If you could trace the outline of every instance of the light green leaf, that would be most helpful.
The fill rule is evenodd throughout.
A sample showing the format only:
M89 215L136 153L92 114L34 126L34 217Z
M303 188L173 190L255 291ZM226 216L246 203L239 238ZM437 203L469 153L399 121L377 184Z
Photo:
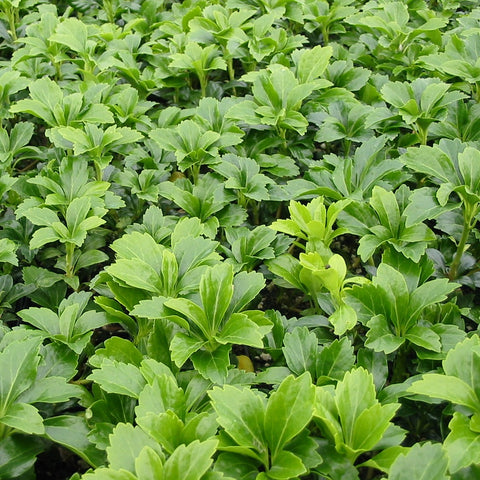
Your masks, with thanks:
M2 423L10 427L21 431L28 434L35 434L40 435L44 433L44 429L43 420L37 409L31 405L24 403L16 403L9 406L3 416L0 416L0 424Z
M247 315L240 313L233 313L223 326L220 333L214 337L218 342L223 344L227 343L252 346L258 348L262 348L263 344L262 340L263 336L257 324L249 319Z
M138 480L159 480L164 478L163 473L163 464L162 460L158 454L149 446L145 446L135 460L135 470Z
M134 427L131 423L118 423L110 436L110 445L106 450L108 460L112 469L118 470L123 469L134 473L136 460L142 450L146 446L150 446L154 451L161 452L156 442L138 427Z
M446 400L456 404L465 406L469 408L473 411L478 411L479 405L479 401L472 388L462 380L456 377L439 374L424 374L421 380L415 382L408 388L408 392Z
M386 354L391 353L396 350L405 342L405 338L396 336L392 331L387 321L383 315L376 315L367 322L367 326L369 329L365 345L377 352L385 352Z
M373 406L377 403L375 388L372 375L364 368L360 367L346 373L342 381L337 384L336 390L335 401L342 427L344 439L348 445L352 445L356 434L356 426L357 418L366 410Z
M285 480L295 478L307 472L307 469L299 457L290 451L281 450L276 454L272 460L272 464L268 472L268 478L279 480Z
M233 268L227 264L218 264L206 270L201 279L199 289L204 311L209 323L209 329L212 331L218 331L233 295Z
M129 286L140 289L160 295L162 294L162 282L160 277L153 267L146 263L137 259L118 259L115 263L106 268L107 273L123 282Z
M230 364L229 354L232 346L228 344L226 345L222 345L218 347L213 351L203 350L198 350L190 356L194 366L203 377L219 384L225 383L227 375L227 369Z
M339 340L335 340L321 349L316 359L316 374L319 380L323 377L327 379L340 380L343 378L345 373L352 368L355 363L355 358L353 352L353 347L347 337L345 337Z
M108 393L115 393L132 397L137 398L144 387L146 382L139 369L135 365L123 363L116 361L105 361L99 369L95 369L87 378L97 383Z
M306 49L301 51L302 52L297 66L297 77L301 83L307 83L315 80L322 75L327 67L333 52L332 47L329 46L325 47L318 45L310 49Z
M265 399L263 395L248 388L241 389L226 384L223 388L215 387L208 393L212 401L212 405L218 416L218 422L238 445L251 448L261 454L267 450L266 441L264 437Z
M305 372L310 372L311 376L315 376L315 372L319 347L318 344L318 339L314 332L309 331L307 327L297 327L291 332L286 333L283 341L284 345L282 349L287 365L291 371L297 375L300 375Z
M469 427L470 419L461 413L455 412L452 419L449 424L450 432L444 442L444 446L447 452L449 459L449 468L451 473L454 473L461 469L473 464L480 464L480 436L477 432L473 432Z
M308 424L312 420L315 398L315 387L311 382L311 378L309 373L304 373L300 377L296 378L292 376L287 377L280 385L278 389L270 396L265 413L264 427L265 437L272 452L273 457L293 438L301 432Z
M200 339L194 336L190 336L183 333L179 332L173 338L170 344L170 349L172 353L171 358L174 363L179 367L183 366L183 365L193 353L197 352L201 348L205 345L206 341Z
M212 456L216 449L218 441L213 439L202 442L196 440L188 445L180 445L173 453L165 463L163 480L177 480L181 478L183 480L199 480L204 474L213 462Z
M24 340L15 341L7 345L0 354L0 392L0 405L2 409L8 406L23 392L34 382L37 374L37 368L40 358L38 355L41 338L29 338Z
M447 472L448 460L442 447L441 444L436 444L426 443L422 445L416 444L405 454L399 455L392 465L390 471L389 480L448 480Z

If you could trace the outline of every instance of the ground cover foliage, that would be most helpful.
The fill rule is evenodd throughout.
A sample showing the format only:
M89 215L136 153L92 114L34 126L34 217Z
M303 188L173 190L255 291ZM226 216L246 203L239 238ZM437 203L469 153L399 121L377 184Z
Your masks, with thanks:
M304 0L70 1L0 0L0 193L2 197L0 227L0 479L149 480L417 479L471 479L480 477L480 343L478 332L480 169L480 11L476 1Z

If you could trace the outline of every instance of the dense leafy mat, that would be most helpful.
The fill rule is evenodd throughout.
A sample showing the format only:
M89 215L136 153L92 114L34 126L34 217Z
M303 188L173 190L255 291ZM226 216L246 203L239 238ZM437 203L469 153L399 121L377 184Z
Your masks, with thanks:
M479 236L476 226L480 209L480 11L476 1L308 0L70 1L0 0L1 67L0 190L2 201L0 225L0 479L60 478L91 480L372 479L480 479L480 341L478 336Z

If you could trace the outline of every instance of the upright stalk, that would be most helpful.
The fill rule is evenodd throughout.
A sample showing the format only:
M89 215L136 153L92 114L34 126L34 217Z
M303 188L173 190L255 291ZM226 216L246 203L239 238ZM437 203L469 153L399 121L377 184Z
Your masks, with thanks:
M464 209L464 219L462 235L458 244L456 252L451 264L450 267L448 276L450 280L455 280L458 276L458 271L465 248L471 231L475 225L476 221L475 216L478 210L478 204L473 205L465 204Z
M18 8L17 8L13 6L7 8L5 12L8 19L10 34L13 42L14 42L18 39L16 32L16 26L18 22Z
M75 244L73 243L68 242L67 244L66 242L66 248L65 265L66 275L69 279L74 277L74 258Z

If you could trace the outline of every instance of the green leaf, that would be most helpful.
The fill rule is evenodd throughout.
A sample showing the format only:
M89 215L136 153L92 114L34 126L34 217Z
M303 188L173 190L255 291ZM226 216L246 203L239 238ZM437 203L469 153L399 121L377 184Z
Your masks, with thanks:
M213 351L203 350L198 350L190 356L194 366L203 377L219 384L223 384L225 382L227 375L227 369L230 364L229 354L231 349L231 345L221 345Z
M222 328L220 334L216 335L215 338L218 342L223 344L227 343L252 346L252 347L261 348L263 347L263 342L262 340L263 336L257 324L251 320L247 315L240 313L233 313Z
M83 416L61 415L62 416L51 417L44 420L45 431L47 438L71 450L91 466L95 468L105 463L105 452L97 449L88 439L88 435L90 431Z
M0 422L10 427L29 434L35 434L39 435L44 433L43 419L36 408L31 405L24 403L16 403L9 406L4 415L0 417Z
M140 480L135 475L125 470L121 470L119 471L108 468L98 468L93 472L89 472L85 473L82 477L83 480ZM78 480L76 479L72 477L73 480Z
M135 410L136 416L140 418L149 414L156 414L163 413L170 410L183 417L185 404L184 391L178 387L174 378L166 375L156 376L152 384L147 384L139 395L138 404Z
M443 366L444 370L447 375L456 377L462 380L472 388L478 398L480 398L480 386L479 375L480 371L479 367L480 363L480 342L478 336L473 336L457 344L453 349L448 352L447 356L443 362Z
M352 368L355 362L355 358L353 352L353 347L348 338L345 337L339 340L335 340L321 349L316 359L316 375L318 379L317 384L324 379L341 380L346 372Z
M25 340L15 341L6 346L0 354L0 370L2 373L0 376L0 404L3 409L8 406L23 392L32 385L35 380L37 373L37 368L40 358L38 355L39 350L39 346L42 340L39 338L30 338Z
M106 270L109 274L123 282L129 286L147 291L158 295L162 295L162 281L156 270L149 264L143 262L136 259L118 259L115 263L109 266Z
M233 294L233 268L227 264L218 264L206 270L201 279L199 289L204 311L209 323L209 328L212 332L218 330L229 305Z
M415 345L437 352L441 352L441 347L440 336L429 328L420 326L414 326L409 329L405 335L405 338Z
M318 350L318 339L314 332L309 331L307 327L297 327L291 332L285 334L283 343L285 344L282 349L286 362L290 370L298 376L305 372L309 372L313 376L315 376L316 365Z
M479 405L479 401L472 388L462 380L456 377L439 374L424 374L421 380L415 382L409 387L408 392L424 395L434 398L438 398L449 401L456 404L463 405L469 408L473 411L478 411Z
M135 469L137 476L138 480L154 480L158 479L163 478L163 464L162 460L158 454L149 446L144 447L135 461Z
M365 345L377 352L385 352L386 354L391 353L396 350L405 342L404 338L396 336L392 331L387 321L383 315L376 315L368 321L367 326L369 329Z
M136 420L140 427L160 444L165 451L172 454L176 447L185 442L183 442L182 436L184 428L184 424L173 411L169 410L167 412L155 415L151 413L146 415L138 416Z
M2 439L0 443L0 478L11 479L17 478L24 474L33 467L37 455L44 450L44 443L37 437L30 435L23 435L14 433Z
M389 480L410 480L414 478L420 480L448 480L447 472L448 460L442 447L441 444L436 444L426 443L422 445L416 444L405 454L399 455L390 468Z
M180 445L173 453L165 463L164 468L164 480L177 480L181 478L184 480L199 480L208 469L213 462L212 456L216 449L218 441L214 439L201 442L196 440L188 445Z
M273 459L282 448L306 427L312 418L315 398L315 388L311 381L310 373L304 373L300 377L296 378L292 376L287 377L280 385L278 389L270 396L265 413L264 427L265 437L272 452ZM281 423L277 419L282 419Z
M114 360L108 360L103 363L99 369L95 369L87 378L97 383L107 392L112 393L116 393L129 396L137 399L139 395L146 383L144 378L137 367L131 364L122 363Z
M261 454L267 450L266 441L264 437L265 399L263 395L247 388L240 389L226 384L223 388L215 387L208 394L212 401L212 405L218 416L218 422L238 445L254 449Z
M449 467L451 474L470 465L480 463L480 436L477 432L473 432L469 427L470 419L459 412L455 412L449 424L450 432L444 442L444 446L447 452L449 460Z
M88 34L87 25L77 18L68 18L59 23L54 34L50 37L50 41L59 43L68 47L72 50L78 53L86 53L88 50Z
M307 470L300 458L291 452L282 450L278 452L272 460L272 464L268 472L268 478L279 480L296 478L300 475L304 474Z
M185 362L190 358L192 354L196 352L205 345L206 341L205 341L194 336L190 336L183 333L179 332L173 338L170 344L170 349L172 353L171 358L174 363L179 367L182 367Z
M131 472L135 472L135 466L136 460L145 446L147 446L160 453L159 447L155 441L139 428L127 423L118 423L110 436L110 445L106 450L109 463L111 468L118 470L123 469Z
M376 404L367 409L362 411L356 420L353 435L348 442L349 447L360 452L372 450L382 438L390 425L390 421L398 409L401 404L392 404L383 405Z
M388 226L390 232L395 236L397 235L400 224L400 212L396 198L393 192L389 192L380 187L375 186L372 191L372 195L370 203L377 213L382 225Z
M438 147L421 146L417 148L409 148L400 158L406 165L408 167L417 172L425 174L434 178L438 178L447 183L455 182L458 177L457 176L455 168L449 156Z
M393 446L386 449L382 451L369 460L359 465L359 466L372 467L376 469L384 472L389 473L391 466L396 459L399 455L408 453L409 449L408 447L397 446Z
M373 406L377 403L375 389L372 375L367 371L361 367L346 373L342 381L337 384L335 401L342 426L343 433L345 441L350 445L356 434L356 426L357 418L366 410Z
M426 306L436 303L444 301L449 293L453 292L460 285L455 283L450 282L446 279L436 279L422 284L411 294L410 299L409 313L413 317L417 316Z
M333 51L331 46L323 47L318 45L310 49L301 50L301 54L297 66L297 77L301 83L307 83L315 80L322 75L327 67Z

